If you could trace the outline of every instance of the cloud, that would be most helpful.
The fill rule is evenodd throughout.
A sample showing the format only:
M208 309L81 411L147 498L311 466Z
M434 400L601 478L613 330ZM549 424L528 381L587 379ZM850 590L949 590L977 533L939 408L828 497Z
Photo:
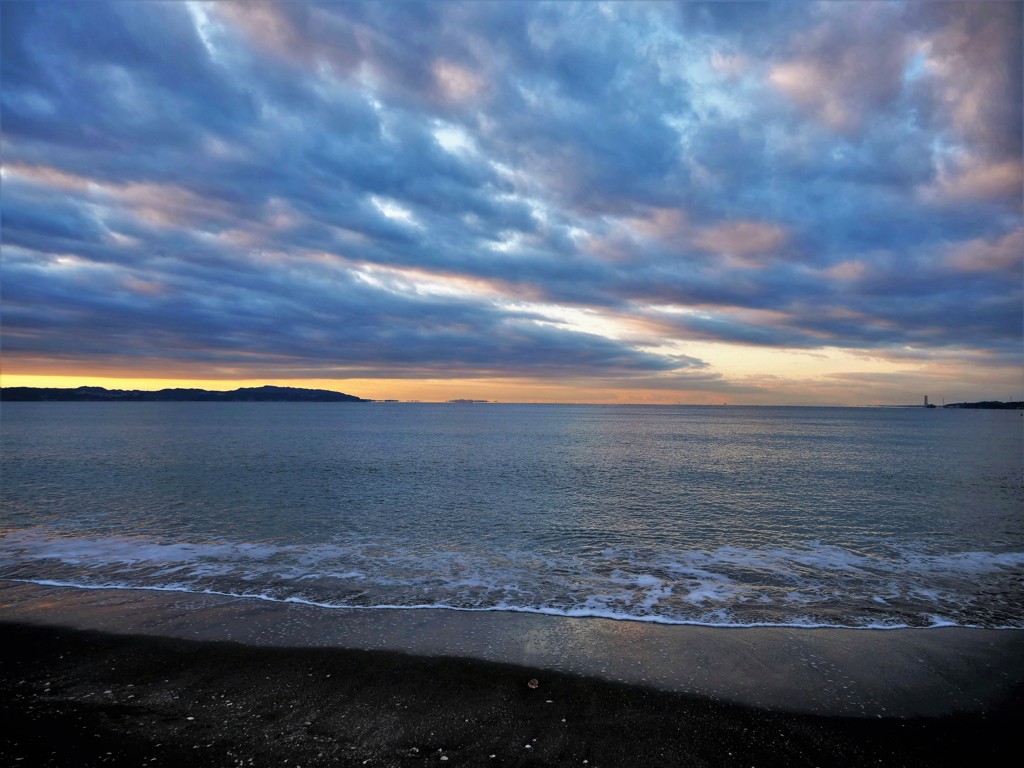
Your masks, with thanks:
M901 23L902 7L881 3L864 3L837 9L825 4L816 7L808 28L791 36L788 56L770 66L767 79L769 83L831 129L841 132L860 132L866 128L872 116L887 109L900 98L903 87L902 79L912 38L905 34L905 26Z
M357 370L372 375L607 377L631 381L725 381L686 345L716 342L767 348L893 350L907 347L1003 355L1020 341L1020 132L1020 4L684 4L264 3L164 4L28 2L2 4L4 44L4 345L24 358L173 360L300 371Z
M1003 200L1019 210L1024 196L1024 161L1019 158L985 163L976 158L961 158L939 168L937 178L919 190L926 201L946 205L976 201Z
M993 2L980 9L972 4L959 3L925 4L922 11L930 23L923 47L923 66L931 76L929 80L937 112L961 140L972 150L989 159L1019 159L1021 155L1022 85L1022 5L1015 2Z
M1018 229L992 242L980 238L967 242L958 244L947 252L945 262L950 268L959 272L972 273L1003 272L1009 276L1021 273L1024 268L1024 229Z
M714 252L727 255L747 256L767 253L775 251L785 243L787 238L785 230L780 226L749 221L739 221L708 227L701 231L695 238L696 245Z

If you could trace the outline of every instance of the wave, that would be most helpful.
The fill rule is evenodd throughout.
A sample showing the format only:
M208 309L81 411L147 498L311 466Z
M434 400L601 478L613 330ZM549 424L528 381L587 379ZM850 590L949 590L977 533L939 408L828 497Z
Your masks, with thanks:
M631 550L619 547L579 556L528 551L438 550L423 543L355 537L317 544L262 542L159 542L140 536L69 536L39 527L0 535L0 579L79 589L135 589L203 594L309 605L327 609L497 611L663 624L705 626L893 629L949 626L1024 629L1024 599L1021 588L1024 552L928 551L922 543L885 542L854 550L814 541L796 548L723 546L713 550Z
M0 581L35 584L41 586L95 590L154 591L216 596L238 599L249 599L286 604L297 604L331 610L444 610L463 612L504 612L554 616L568 618L592 618L632 622L650 623L674 626L702 626L716 628L767 628L881 630L926 629L957 627L974 629L1021 630L1024 626L994 626L959 623L934 615L930 624L920 625L886 623L842 624L804 621L782 622L721 622L651 616L638 616L627 614L579 609L560 610L551 608L500 605L485 607L461 607L440 603L400 605L357 605L337 604L298 597L278 598L267 594L228 592L209 589L195 590L176 585L154 586L142 586L126 584L81 584L59 581L0 578Z

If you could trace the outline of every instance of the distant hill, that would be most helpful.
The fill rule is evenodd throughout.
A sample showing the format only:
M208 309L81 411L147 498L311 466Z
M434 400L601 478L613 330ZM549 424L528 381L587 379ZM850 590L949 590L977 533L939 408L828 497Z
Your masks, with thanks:
M267 385L253 388L241 388L226 392L184 388L172 388L155 391L133 390L109 390L103 387L53 388L19 387L0 388L0 401L36 401L107 402L372 402L355 396L329 390L271 386Z

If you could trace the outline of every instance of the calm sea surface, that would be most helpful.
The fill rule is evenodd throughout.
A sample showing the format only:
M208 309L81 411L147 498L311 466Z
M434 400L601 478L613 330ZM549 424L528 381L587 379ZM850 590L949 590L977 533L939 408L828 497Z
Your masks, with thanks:
M0 579L95 588L122 587L216 593L369 609L415 607L536 612L671 623L880 627L957 625L1024 628L1024 419L1016 411L621 406L228 403L8 403L3 405L0 526Z

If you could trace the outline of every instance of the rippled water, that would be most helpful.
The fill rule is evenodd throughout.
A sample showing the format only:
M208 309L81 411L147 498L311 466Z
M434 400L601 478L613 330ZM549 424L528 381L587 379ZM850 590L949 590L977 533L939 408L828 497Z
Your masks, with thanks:
M373 609L408 607L525 611L670 623L1024 627L1024 484L1022 480L1022 418L1017 412L896 409L384 404L10 403L3 405L2 521L0 525L0 578L98 588L121 586L210 592Z

